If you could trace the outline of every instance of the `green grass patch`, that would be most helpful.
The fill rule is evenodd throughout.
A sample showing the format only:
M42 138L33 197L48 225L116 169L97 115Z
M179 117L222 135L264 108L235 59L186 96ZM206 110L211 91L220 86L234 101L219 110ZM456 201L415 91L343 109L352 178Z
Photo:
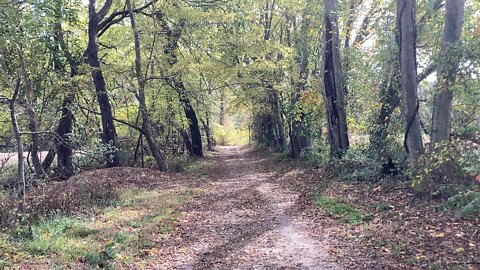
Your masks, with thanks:
M337 199L326 196L320 195L315 196L315 205L329 213L329 215L336 219L344 220L348 223L353 224L359 224L363 222L364 218L362 214L358 211L354 205L347 203L345 203Z
M178 205L192 199L200 191L188 189L164 190L151 190L136 188L132 188L119 191L119 198L109 207L98 207L90 216L58 216L39 221L28 226L20 226L11 229L0 235L0 269L17 266L20 262L28 260L33 262L47 260L62 269L69 268L79 269L79 267L94 268L116 269L120 264L127 263L139 255L145 260L154 255L157 245L175 231L176 223L179 213L176 209Z

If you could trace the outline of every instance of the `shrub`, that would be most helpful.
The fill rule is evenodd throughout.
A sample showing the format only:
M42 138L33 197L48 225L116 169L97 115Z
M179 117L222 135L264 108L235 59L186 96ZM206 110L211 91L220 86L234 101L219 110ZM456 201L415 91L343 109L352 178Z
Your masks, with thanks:
M468 185L472 182L473 176L479 172L478 164L480 164L480 157L478 154L480 151L479 145L468 142L457 140L437 144L435 151L421 156L414 165L409 168L408 173L411 179L411 185L417 192L428 193L432 195L442 195L448 197L452 195L459 186Z
M367 151L363 151L354 149L350 149L339 159L333 161L331 165L332 176L339 178L340 180L357 181L375 181L379 179L381 170L381 165L378 158L374 156Z
M18 200L14 197L10 195L5 192L0 190L0 229L6 227L13 225L17 223L18 215Z
M85 260L90 266L108 269L114 269L112 262L117 258L117 254L114 248L114 243L112 242L107 244L106 244L101 252L97 253L87 253L85 256Z
M461 192L449 198L447 202L443 206L444 208L455 209L459 210L459 214L463 217L467 218L468 217L472 217L480 214L480 192L471 190L472 191Z
M31 196L27 197L27 208L30 218L36 218L42 216L46 216L59 213L70 214L80 211L84 211L94 205L103 205L114 199L118 196L113 186L109 181L97 179L86 180L79 178L72 178L67 181L50 184L42 188L32 191L38 193Z

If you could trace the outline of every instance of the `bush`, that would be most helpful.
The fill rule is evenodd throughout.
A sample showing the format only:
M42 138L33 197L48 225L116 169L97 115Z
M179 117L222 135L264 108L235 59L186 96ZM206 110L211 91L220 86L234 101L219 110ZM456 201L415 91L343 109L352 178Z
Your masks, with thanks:
M448 197L452 195L458 187L471 184L474 175L479 173L480 156L479 155L480 149L479 145L468 142L457 140L441 143L436 145L436 150L432 153L426 154L420 157L414 165L409 168L408 173L411 179L411 185L417 192L426 193L433 195L442 195Z
M55 183L48 185L43 188L39 188L33 191L37 193L32 196L27 197L27 211L31 219L34 218L62 213L67 214L71 214L76 212L83 211L94 205L104 205L118 196L113 186L109 181L96 179L85 180L81 178L74 177L64 182Z
M340 159L334 160L333 159L331 171L333 176L339 178L340 180L355 181L375 181L379 179L381 170L381 165L378 158L374 156L367 151L363 151L354 149L349 149Z
M5 192L0 190L0 229L6 227L11 226L17 223L18 215L18 200L14 197L10 195Z
M18 198L3 191L0 191L0 228L10 227L21 222L30 222L46 216L52 216L58 214L71 214L84 211L95 205L104 205L119 197L113 186L109 181L96 179L92 180L84 180L80 178L71 178L69 181L52 183L42 187L38 187L29 191L26 197L26 203L24 212L20 212L18 208L21 202Z
M458 209L461 216L466 218L476 216L480 214L480 192L475 191L471 190L466 192L461 192L455 195L448 199L448 200L444 205L445 208L454 209Z

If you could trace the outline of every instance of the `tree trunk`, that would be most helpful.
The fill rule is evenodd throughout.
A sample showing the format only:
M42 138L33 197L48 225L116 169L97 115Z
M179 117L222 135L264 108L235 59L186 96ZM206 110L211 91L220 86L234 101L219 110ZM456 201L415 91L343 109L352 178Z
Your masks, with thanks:
M28 77L25 60L23 54L23 52L20 48L19 54L21 70L24 81L25 86L27 90L27 95L26 110L29 117L28 128L30 133L31 141L31 158L36 178L40 179L43 178L44 173L39 156L39 137L37 127L37 116L34 109L34 102L35 98L34 96L33 87Z
M415 6L415 0L397 0L397 23L398 39L400 66L402 96L405 134L404 139L404 146L406 150L408 160L415 160L424 150L419 117L419 105L416 80L417 76L416 47Z
M53 147L51 147L48 152L47 154L42 162L42 168L46 173L51 166L54 160L56 155L55 148Z
M61 115L56 132L59 137L56 141L57 163L57 174L60 179L67 179L74 175L73 154L73 149L71 143L71 137L73 132L74 116L71 108L74 101L74 93L67 90L64 94L61 111ZM62 49L62 54L66 59L70 67L70 78L74 78L78 73L78 67L81 61L76 61L70 52L64 37L64 32L60 21L55 22L55 34L54 39L56 43L56 51L54 51L55 70L61 75L65 75L65 66L61 61L60 54L58 50ZM62 1L58 0L57 3L56 11L58 18L61 18L61 9ZM46 163L45 162L41 165L45 168ZM49 151L49 156L51 152Z
M100 61L98 56L99 48L97 35L99 22L106 13L111 5L111 1L106 3L100 12L96 13L96 0L89 0L89 11L88 34L88 46L86 52L88 63L92 69L91 73L96 92L97 100L100 108L102 124L102 143L118 148L117 136L113 118L112 108L109 99L104 76L100 67ZM112 167L119 166L120 162L118 152L114 151L113 153L109 153L106 159L107 166Z
M296 92L293 96L292 105L294 112L298 111L296 110L301 93L305 90L305 88L308 78L308 61L310 53L308 47L308 30L309 22L306 13L304 13L302 25L301 30L302 36L299 51L300 51L299 60L299 78L297 83L295 84ZM310 146L310 141L309 134L306 133L305 123L304 122L305 118L302 112L301 115L298 119L294 114L292 121L290 135L290 143L291 145L290 156L294 158L298 158L301 154L304 149Z
M226 94L224 89L222 89L220 95L220 107L219 124L223 127L225 127L226 109Z
M206 120L201 120L205 133L205 134L207 141L207 147L208 151L214 151L214 147L215 143L213 138L210 126L210 122L208 112L206 115Z
M280 98L278 92L274 87L269 85L267 88L270 93L270 104L272 109L271 111L272 115L273 125L275 144L275 150L278 152L284 151L286 146L285 130L283 121L282 114L280 107L281 106L280 102Z
M437 89L438 93L435 98L433 112L432 121L431 142L430 147L432 151L436 143L450 140L451 124L451 117L453 94L451 87L455 84L458 65L458 52L454 51L454 47L459 42L462 30L464 18L464 12L465 0L447 0L446 7L444 31L442 43L442 56L441 65L438 70L437 79Z
M19 93L20 89L20 81L21 83L20 77L18 77L14 86L14 90L12 98L9 101L10 118L17 146L17 155L18 159L17 166L17 171L19 186L21 186L21 190L18 194L19 198L21 199L23 204L20 206L23 208L25 203L26 187L25 171L24 152L24 148L22 139L22 135L17 121L16 114L15 104L18 98Z
M191 104L190 100L184 94L180 93L180 101L184 110L186 118L187 118L191 137L192 148L192 152L194 156L202 157L203 156L201 132L199 126L199 122L196 113ZM181 92L185 91L184 87L183 82L177 82L176 85Z
M195 111L187 95L187 92L184 84L181 78L175 78L173 74L172 76L167 76L166 80L177 92L179 96L179 100L182 106L189 125L190 137L191 135L192 151L193 155L201 157L203 156L202 141L201 133L198 119ZM178 26L172 29L165 20L163 13L159 11L156 16L165 32L167 40L166 44L164 46L164 52L168 57L168 64L171 69L178 61L176 51L178 48L178 43L184 27L187 22L183 19L180 21Z
M135 49L135 68L137 77L138 87L138 94L136 95L139 102L140 110L142 115L143 123L143 132L153 156L154 156L156 162L158 167L162 171L166 171L168 168L167 164L163 156L160 152L154 138L153 132L146 104L145 95L145 82L142 71L141 62L141 56L140 45L139 32L137 28L132 6L130 0L125 0L129 11L130 17L131 27L133 32Z
M60 139L58 139L56 143L57 161L57 172L58 176L62 179L67 179L73 175L74 175L73 156L73 150L71 146L71 135L73 131L73 123L74 117L70 107L72 104L72 99L67 94L63 101L61 113L61 117L56 131Z
M370 149L383 157L386 153L386 142L388 135L388 127L393 113L400 103L400 92L399 94L400 84L399 77L397 74L399 68L398 65L398 55L394 55L391 60L392 62L389 72L387 72L382 84L381 83L379 97L381 105L380 110L372 127L372 130L370 134Z
M325 17L324 42L325 46L324 75L324 102L326 107L327 119L327 127L329 136L330 150L332 156L341 156L349 147L347 124L346 119L343 80L341 68L340 53L339 49L338 22L335 4L335 0L325 0Z

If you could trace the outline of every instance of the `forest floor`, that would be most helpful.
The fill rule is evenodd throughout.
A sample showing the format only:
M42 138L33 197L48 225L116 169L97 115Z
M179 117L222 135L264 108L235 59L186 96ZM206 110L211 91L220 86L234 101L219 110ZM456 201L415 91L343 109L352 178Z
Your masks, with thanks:
M466 220L457 216L454 211L437 211L438 202L418 198L407 189L385 183L340 182L331 179L325 170L312 168L301 162L266 152L255 151L246 147L219 147L217 151L188 165L182 173L163 173L155 170L136 168L113 168L85 172L78 176L84 179L101 179L114 183L120 194L118 202L109 207L96 209L87 215L55 219L33 227L33 238L15 243L8 242L11 236L0 234L0 269L2 260L2 246L10 245L4 256L9 256L12 262L21 269L51 269L55 267L75 269L83 269L86 265L119 269L465 269L476 270L480 265L480 217Z

